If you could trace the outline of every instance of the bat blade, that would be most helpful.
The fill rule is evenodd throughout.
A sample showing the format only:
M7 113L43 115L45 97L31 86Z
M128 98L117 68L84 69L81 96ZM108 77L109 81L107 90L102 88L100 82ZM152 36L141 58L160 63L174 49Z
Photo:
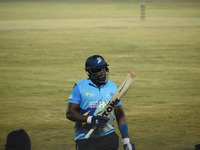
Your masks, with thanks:
M113 96L104 108L99 115L106 116L108 116L110 113L119 102L122 97L127 93L133 82L135 77L136 77L135 73L134 73L130 71L127 76L121 84ZM90 131L86 134L85 138L88 139L92 133L93 133L96 128L96 126L94 126L94 127L90 129Z

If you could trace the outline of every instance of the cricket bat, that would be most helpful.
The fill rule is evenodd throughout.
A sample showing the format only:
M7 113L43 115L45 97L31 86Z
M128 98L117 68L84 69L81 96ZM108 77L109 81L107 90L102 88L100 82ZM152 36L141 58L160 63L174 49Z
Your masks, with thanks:
M135 73L134 73L130 71L129 71L127 76L121 84L113 96L104 108L99 115L106 116L108 116L110 113L119 102L122 98L128 91L131 86L131 85L133 82L135 77L136 77ZM95 125L94 127L90 129L90 130L86 135L85 137L87 140L94 131L97 127Z

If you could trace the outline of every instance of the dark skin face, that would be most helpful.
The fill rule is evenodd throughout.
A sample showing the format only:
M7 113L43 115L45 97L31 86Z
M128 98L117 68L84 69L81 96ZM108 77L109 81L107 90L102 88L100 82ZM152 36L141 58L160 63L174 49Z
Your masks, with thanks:
M107 73L106 68L101 68L99 69L91 70L89 76L89 77L92 81L94 83L97 85L101 86L101 85L105 84L106 79L107 77Z

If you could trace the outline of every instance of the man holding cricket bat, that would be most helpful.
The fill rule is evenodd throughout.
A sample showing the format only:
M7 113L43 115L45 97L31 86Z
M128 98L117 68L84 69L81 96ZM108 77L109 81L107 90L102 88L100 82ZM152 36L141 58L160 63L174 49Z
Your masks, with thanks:
M76 82L74 87L69 96L68 102L68 106L66 114L67 119L76 122L75 127L75 134L76 150L118 150L119 144L119 136L115 133L115 129L113 123L115 117L117 122L122 138L123 146L125 150L135 150L134 144L130 142L126 117L124 113L120 99L121 97L118 100L117 96L121 94L120 92L124 90L127 83L125 81L119 90L116 85L116 84L108 79L109 72L108 65L102 56L98 55L93 55L86 60L85 69L87 73L89 78ZM88 134L92 127L95 132L91 132ZM128 88L122 94L127 92Z

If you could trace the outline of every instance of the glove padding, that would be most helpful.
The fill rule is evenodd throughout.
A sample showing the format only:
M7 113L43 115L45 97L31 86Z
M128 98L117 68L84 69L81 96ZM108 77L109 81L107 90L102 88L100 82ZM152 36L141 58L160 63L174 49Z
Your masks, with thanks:
M91 124L94 126L101 127L99 128L104 128L109 120L109 118L102 116L93 116L91 119Z
M122 141L124 149L125 150L135 150L135 146L134 143L131 143L129 138L124 138Z

